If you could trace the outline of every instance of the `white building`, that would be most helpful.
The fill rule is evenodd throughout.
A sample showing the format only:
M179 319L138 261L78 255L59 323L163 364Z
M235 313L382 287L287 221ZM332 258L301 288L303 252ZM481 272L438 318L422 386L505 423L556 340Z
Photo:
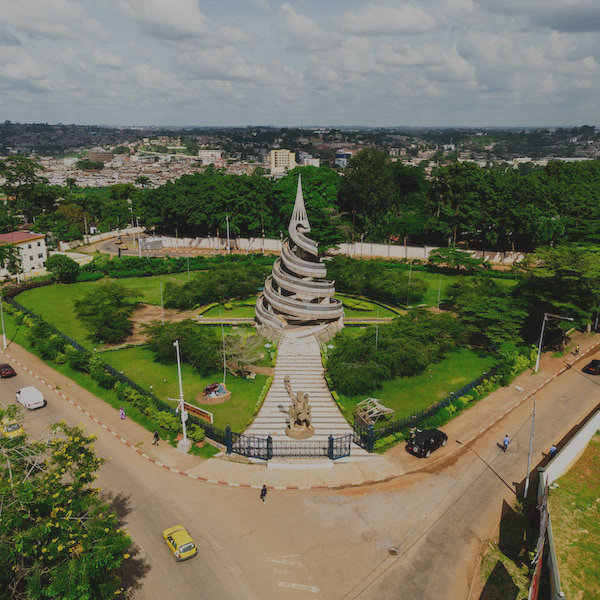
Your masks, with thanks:
M198 156L204 166L208 165L213 164L218 161L222 158L222 151L213 149L198 149Z
M16 247L19 251L21 266L18 272L26 275L40 274L35 272L43 269L47 258L47 249L44 235L25 231L15 231L0 235L0 245L11 245ZM8 269L0 268L0 277L5 277L9 275Z
M270 151L269 158L271 174L279 174L284 173L296 167L296 162L295 153L284 149L275 149Z

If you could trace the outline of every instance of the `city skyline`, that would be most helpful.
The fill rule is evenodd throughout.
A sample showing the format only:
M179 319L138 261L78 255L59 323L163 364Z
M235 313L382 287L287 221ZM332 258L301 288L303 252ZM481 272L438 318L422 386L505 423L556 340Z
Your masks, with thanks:
M426 0L416 3L380 0L375 2L295 0L287 3L264 0L225 0L219 4L199 0L0 0L3 22L0 26L0 121L161 126L218 126L255 125L286 126L527 127L600 125L600 43L600 14L594 0L503 0Z

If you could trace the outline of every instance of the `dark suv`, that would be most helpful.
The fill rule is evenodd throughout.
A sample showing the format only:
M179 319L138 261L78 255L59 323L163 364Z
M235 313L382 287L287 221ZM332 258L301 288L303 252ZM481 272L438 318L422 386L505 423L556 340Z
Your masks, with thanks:
M600 375L600 360L596 359L594 359L581 370L585 373L586 373L594 375Z
M441 431L435 429L421 430L417 429L411 432L409 439L407 441L406 449L417 457L429 457L432 452L441 446L445 446L447 442L447 435Z

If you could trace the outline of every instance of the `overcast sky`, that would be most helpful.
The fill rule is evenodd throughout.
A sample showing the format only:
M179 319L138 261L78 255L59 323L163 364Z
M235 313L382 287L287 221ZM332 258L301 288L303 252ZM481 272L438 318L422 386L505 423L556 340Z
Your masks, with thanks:
M0 121L120 125L427 126L545 126L600 125L600 0L372 0L209 0L0 0Z

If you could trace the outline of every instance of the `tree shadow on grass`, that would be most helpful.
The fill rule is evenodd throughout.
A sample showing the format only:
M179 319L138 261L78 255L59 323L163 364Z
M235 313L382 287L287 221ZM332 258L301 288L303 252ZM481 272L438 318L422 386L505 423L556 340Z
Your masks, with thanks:
M140 556L140 549L134 540L128 552L129 558L123 561L121 568L121 587L126 591L126 597L133 597L137 591L141 589L143 580L150 570L150 565L145 559ZM130 497L120 493L113 496L110 492L103 496L122 523L131 511L130 504Z
M501 561L498 561L487 580L485 585L479 597L479 600L516 600L519 592L519 588L514 582L511 576Z
M523 514L514 510L511 506L504 502L503 503L500 526L500 532L498 544L498 548L502 553L519 567L523 566L524 558L524 554L526 557L526 545L527 541L526 536L527 521Z

